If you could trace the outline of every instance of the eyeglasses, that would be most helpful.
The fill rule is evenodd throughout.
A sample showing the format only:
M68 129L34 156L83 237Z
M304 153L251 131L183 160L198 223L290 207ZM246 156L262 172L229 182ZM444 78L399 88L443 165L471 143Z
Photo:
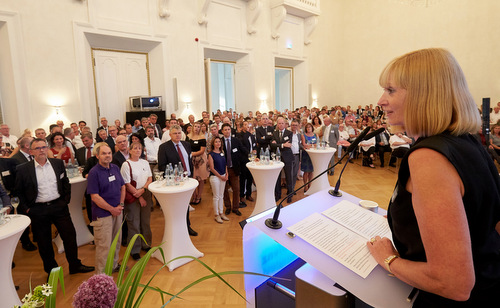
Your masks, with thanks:
M39 147L36 147L32 149L35 150L39 150L37 151L44 150L45 150L49 147L47 146L43 146Z

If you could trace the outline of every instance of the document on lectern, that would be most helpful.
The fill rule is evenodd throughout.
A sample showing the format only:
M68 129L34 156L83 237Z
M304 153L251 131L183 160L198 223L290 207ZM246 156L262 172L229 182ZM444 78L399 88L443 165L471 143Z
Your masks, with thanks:
M378 235L382 237L387 237L392 240L391 233L386 218L373 212L362 208L354 203L344 200L331 208L321 213L315 213L301 221L288 228L292 232L312 245L336 260L365 279L375 267L377 263L370 253L366 245L370 238Z

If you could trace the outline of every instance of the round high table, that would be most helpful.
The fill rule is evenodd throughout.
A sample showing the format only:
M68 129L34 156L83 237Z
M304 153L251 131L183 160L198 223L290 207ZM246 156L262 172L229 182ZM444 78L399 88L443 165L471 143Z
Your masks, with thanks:
M274 194L276 181L281 171L284 166L284 162L273 162L273 164L265 165L257 164L252 162L245 164L250 171L254 179L257 190L257 196L255 206L253 211L250 216L253 216L266 210L276 206L275 198Z
M312 162L314 170L313 173L313 178L319 174L327 169L330 161L336 150L335 148L328 147L324 149L315 149L317 148L306 149L306 153L307 152ZM326 188L330 187L327 172L320 177L311 183L311 185L305 195L311 195Z
M70 178L71 190L71 199L69 205L68 204L70 214L73 224L75 228L77 240L77 246L81 246L91 242L95 239L92 234L89 230L85 221L83 214L82 207L82 203L87 185L87 181L81 174L76 177ZM53 240L58 249L58 253L64 253L64 246L60 234Z
M0 278L0 297L2 301L2 307L12 307L15 305L22 305L13 282L12 275L12 262L15 250L22 233L31 222L30 218L24 215L7 215L7 222L1 225L0 226Z
M151 183L148 188L157 199L163 211L165 223L164 232L161 246L165 256L165 261L168 262L177 257L182 256L191 256L197 258L205 256L193 244L189 236L186 220L186 215L188 210L189 202L193 192L199 184L197 180L189 178L188 180L177 186L164 186L164 181ZM167 265L170 271L193 260L189 258L183 258L171 262ZM162 262L164 261L159 250L153 252L153 256Z

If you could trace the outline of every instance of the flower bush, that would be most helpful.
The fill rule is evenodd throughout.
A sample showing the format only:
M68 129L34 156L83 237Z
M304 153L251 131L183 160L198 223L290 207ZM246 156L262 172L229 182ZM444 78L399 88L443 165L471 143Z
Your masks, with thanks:
M74 296L72 305L76 308L113 308L117 298L118 289L112 277L105 274L98 274L93 276L81 284Z
M25 295L25 296L21 301L23 304L20 306L13 306L16 308L20 307L21 308L44 307L46 298L52 294L52 288L51 286L47 284L42 284L44 285L36 286L33 290L33 291Z

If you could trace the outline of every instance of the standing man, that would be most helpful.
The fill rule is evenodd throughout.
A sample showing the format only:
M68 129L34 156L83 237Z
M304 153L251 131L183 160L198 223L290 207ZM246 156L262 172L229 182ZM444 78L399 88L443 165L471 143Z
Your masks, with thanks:
M100 121L101 125L97 130L96 135L97 135L96 140L98 142L105 141L105 139L100 140L100 139L97 138L100 138L98 132L99 130L104 129L106 133L106 136L109 135L108 129L108 122L106 118L107 117L101 117Z
M122 165L129 157L128 142L126 137L122 135L119 135L116 139L116 143L118 150L113 155L112 163L116 165L117 165L120 169Z
M161 140L163 132L159 124L157 124L158 116L155 114L151 114L149 117L149 121L154 130L154 136L159 139Z
M30 144L33 139L32 137L26 137L22 138L19 144L19 151L11 157L13 158L19 163L17 164L22 164L31 160L32 160L30 153Z
M55 225L63 241L67 262L68 260L70 274L92 272L94 267L84 266L78 258L78 251L76 239L76 232L70 216L68 206L71 196L71 187L65 169L63 161L59 159L47 158L48 145L44 139L34 139L30 145L30 152L34 159L24 164L18 165L16 173L16 191L20 199L19 209L31 218L32 231L36 237L45 272L49 274L54 267L58 267L54 254L52 243L52 224Z
M269 125L269 119L267 114L262 114L261 119L261 124L262 125L257 128L256 127L257 154L260 159L260 150L263 149L265 150L270 144L271 140L272 142L273 127Z
M191 157L191 148L189 142L183 141L181 140L182 134L182 130L180 126L176 124L175 125L171 124L169 132L170 140L161 144L158 151L158 169L163 172L165 171L167 165L171 163L173 167L176 163L182 165L183 169L188 171L188 177L193 177L192 173L193 169ZM189 235L194 236L199 234L190 227L189 210L186 204L187 216L187 224Z
M90 132L86 132L81 134L81 140L84 146L76 150L75 158L77 159L79 167L80 166L85 166L86 163L89 158L92 157L92 151L94 147L94 145L92 135Z
M289 130L286 129L286 121L283 116L279 116L277 120L277 126L275 131L273 132L271 144L271 151L276 152L279 148L281 155L281 160L284 164L283 170L285 174L285 178L287 190L287 195L293 192L293 181L292 177L293 169L293 165L295 160L291 149L293 133ZM281 197L281 177L278 177L275 188L275 200L278 201ZM292 203L292 195L287 198L288 203Z
M114 258L113 271L117 271L119 267L118 261L121 238L120 230L122 221L122 213L124 205L125 193L125 184L118 167L111 163L112 159L112 153L111 149L108 145L100 143L96 145L96 156L98 160L98 164L89 171L87 179L88 180L87 191L90 195L92 200L92 221L91 225L94 231L94 238L96 249L96 272L101 274L104 270L109 249L115 236L119 233Z
M246 166L246 161L242 166L240 177L240 200L242 200L246 197L247 201L255 201L251 196L253 179L252 174ZM249 124L246 120L242 124L242 129L238 136L238 137L245 148L247 148L249 153L256 153L256 141L255 136L248 131Z
M294 119L291 122L292 139L291 140L291 148L294 159L293 167L292 172L292 190L296 189L295 188L296 182L298 174L300 161L300 153L303 149L302 138L299 128L299 124L298 120Z
M321 136L321 141L326 142L327 142L329 147L337 149L337 143L339 139L339 134L337 125L332 124L331 117L327 115L323 117L323 121L324 125L321 132L322 138ZM332 157L329 163L329 167L333 166L335 162L335 155L332 155ZM334 174L334 170L333 169L328 172L330 176Z
M137 132L144 140L147 136L146 131L146 127L149 126L149 119L147 117L143 117L142 116L141 121L142 128L137 131Z
M161 142L159 138L155 137L155 131L153 126L149 124L146 128L146 133L147 137L144 140L145 147L146 151L147 159L151 167L152 171L157 164L158 160L158 153L159 147L161 144Z
M241 167L241 165L248 161L248 151L241 143L238 139L231 135L231 125L225 122L222 126L222 132L223 136L222 140L224 153L226 153L226 161L228 173L228 180L224 192L224 202L226 209L225 214L228 215L232 212L241 217L241 213L238 208L247 206L243 201L240 201L240 189L239 178ZM228 191L229 185L232 187L233 192L232 207Z

